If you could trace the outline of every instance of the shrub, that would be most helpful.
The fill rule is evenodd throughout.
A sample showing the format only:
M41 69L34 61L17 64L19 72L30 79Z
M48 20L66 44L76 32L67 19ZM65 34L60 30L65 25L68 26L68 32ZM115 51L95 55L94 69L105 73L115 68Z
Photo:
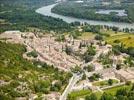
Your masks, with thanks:
M111 79L109 79L108 82L109 85L112 85L113 84L113 80Z
M38 57L38 55L36 51L32 51L26 54L28 55L26 56L30 57L34 57L34 58Z
M100 35L96 35L95 38L97 40L103 40L103 37Z
M114 43L120 43L120 40L116 39L118 40L114 40Z
M49 93L48 87L49 89L50 85L50 81L40 81L34 85L35 91L36 92L43 92L47 94L48 93Z

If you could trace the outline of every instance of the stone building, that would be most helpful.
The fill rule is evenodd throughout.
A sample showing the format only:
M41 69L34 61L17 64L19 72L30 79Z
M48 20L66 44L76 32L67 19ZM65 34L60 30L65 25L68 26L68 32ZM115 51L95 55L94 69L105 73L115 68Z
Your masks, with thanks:
M119 80L127 82L125 81L129 81L134 82L134 71L132 70L127 69L129 70L124 70L122 69L117 71L116 70L115 75Z

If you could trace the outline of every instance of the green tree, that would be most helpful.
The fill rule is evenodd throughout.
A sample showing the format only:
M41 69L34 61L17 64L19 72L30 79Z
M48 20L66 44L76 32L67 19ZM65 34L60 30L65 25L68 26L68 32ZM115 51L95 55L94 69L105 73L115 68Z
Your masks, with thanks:
M71 55L73 51L72 48L66 45L65 52L69 55Z
M108 82L109 85L112 85L113 84L113 80L111 79L109 79Z
M100 35L96 35L95 38L97 40L103 40L103 37Z
M126 88L122 88L118 90L117 89L116 96L122 95L123 96L127 96L128 92Z
M37 84L36 82L34 86L35 92L43 92L47 94L48 93L49 93L48 87L49 89L50 85L50 81L39 81Z
M81 73L82 71L81 67L79 66L74 66L76 67L71 69L73 73Z
M82 77L82 80L85 80L86 78L86 74L84 73Z
M36 58L37 56L38 58L38 55L36 51L32 51L28 53L27 52L27 56Z
M127 96L119 95L118 97L117 95L117 100L129 100Z
M114 100L114 97L110 94L108 94L104 92L102 95L100 100Z
M117 64L116 67L117 70L120 70L121 69L121 65L119 64Z
M90 72L95 70L93 66L94 65L88 65L87 67L87 71Z
M89 46L87 51L84 53L83 57L85 61L86 62L87 62L91 61L93 57L96 53L96 51L95 47L91 46Z
M85 100L97 100L97 96L93 93L89 96L87 96L86 95Z
M132 91L134 91L134 85L133 83L131 90Z

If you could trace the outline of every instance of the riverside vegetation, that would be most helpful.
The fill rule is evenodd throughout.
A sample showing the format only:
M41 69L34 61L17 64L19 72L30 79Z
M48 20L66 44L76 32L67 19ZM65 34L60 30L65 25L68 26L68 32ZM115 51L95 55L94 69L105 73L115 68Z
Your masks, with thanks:
M133 13L134 8L134 4L132 3L126 4L128 3L122 3L118 5L119 4L112 3L109 5L104 5L99 2L98 4L97 1L93 2L86 2L86 1L82 3L77 3L73 1L67 1L69 2L64 2L57 5L52 9L52 12L63 15L67 16L71 16L79 18L87 19L92 20L96 20L107 21L124 22L133 23L134 21L134 11ZM104 14L96 13L96 12L101 9L110 10L122 10L122 9L126 11L127 16L119 16L115 15L118 13L114 12L110 12L110 14Z
M52 31L50 30L57 31L64 31L69 29L71 27L68 24L60 19L58 19L46 16L41 15L36 13L35 10L36 9L39 7L50 4L54 3L55 0L22 0L1 0L0 3L1 4L0 7L0 32L6 31L9 30L16 30L27 31L31 31L32 30L28 30L32 28L42 30L47 30Z

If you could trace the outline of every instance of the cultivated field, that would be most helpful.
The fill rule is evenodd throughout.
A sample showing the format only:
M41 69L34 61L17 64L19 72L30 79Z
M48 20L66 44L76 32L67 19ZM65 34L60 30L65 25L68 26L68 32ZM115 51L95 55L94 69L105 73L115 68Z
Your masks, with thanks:
M105 39L108 43L113 45L116 44L122 43L125 44L126 47L134 47L134 34L126 34L122 33L124 34L115 35L109 36L111 37L106 37ZM117 42L114 41L119 41Z

